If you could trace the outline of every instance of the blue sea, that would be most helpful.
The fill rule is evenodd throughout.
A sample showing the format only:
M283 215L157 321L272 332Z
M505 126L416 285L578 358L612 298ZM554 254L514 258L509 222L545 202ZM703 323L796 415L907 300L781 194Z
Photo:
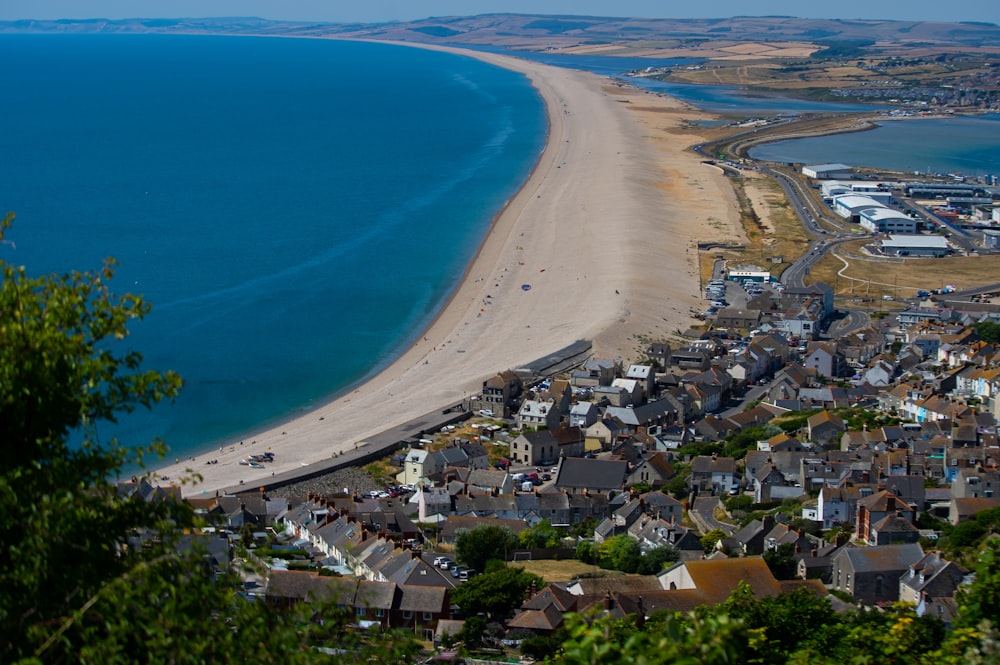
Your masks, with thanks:
M134 445L162 436L175 456L185 457L295 415L346 389L390 362L421 333L459 282L496 213L525 180L543 147L547 127L542 100L523 76L461 56L391 45L302 39L142 35L0 35L0 211L15 211L17 220L0 252L2 260L27 266L30 274L97 269L108 255L120 261L112 290L141 294L154 308L124 344L143 353L147 368L178 370L186 384L176 403L133 415L101 433Z

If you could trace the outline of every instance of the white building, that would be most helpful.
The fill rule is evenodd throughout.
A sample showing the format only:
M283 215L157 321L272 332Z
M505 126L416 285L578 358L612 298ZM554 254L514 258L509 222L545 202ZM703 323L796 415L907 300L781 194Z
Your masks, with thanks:
M858 214L860 225L871 232L885 233L910 234L917 234L917 221L893 209L882 207L861 209Z
M929 236L917 235L891 235L880 242L883 253L887 255L903 256L943 257L951 251L945 237L934 235Z
M849 178L851 174L851 167L840 163L834 164L807 165L802 167L802 174L809 178L818 179L826 179Z
M855 222L859 221L858 217L861 210L872 208L878 208L883 207L881 203L874 199L868 196L855 194L847 194L834 197L832 203L833 210L842 217L850 221Z
M836 196L851 194L865 195L877 201L883 205L890 205L892 201L892 194L881 184L868 181L856 181L832 180L820 184L820 189L825 200L831 200Z

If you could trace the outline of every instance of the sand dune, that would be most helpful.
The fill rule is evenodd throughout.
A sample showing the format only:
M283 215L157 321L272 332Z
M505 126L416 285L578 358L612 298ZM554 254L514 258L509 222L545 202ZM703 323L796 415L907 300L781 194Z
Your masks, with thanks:
M244 482L252 488L257 480L327 458L377 432L479 391L483 380L504 369L516 367L581 338L594 339L596 356L637 359L643 340L664 338L690 324L689 309L701 307L694 241L719 238L736 218L731 189L717 170L706 166L684 148L699 138L675 135L681 118L701 115L670 99L619 86L599 76L498 55L468 54L526 74L546 100L550 127L547 146L528 182L497 218L458 291L422 339L385 370L360 387L302 417L190 461L160 469L173 482L193 472L204 475L201 484L184 486L186 496ZM276 452L276 461L264 469L251 469L236 462L247 454L269 449ZM218 464L204 465L205 459L218 459Z

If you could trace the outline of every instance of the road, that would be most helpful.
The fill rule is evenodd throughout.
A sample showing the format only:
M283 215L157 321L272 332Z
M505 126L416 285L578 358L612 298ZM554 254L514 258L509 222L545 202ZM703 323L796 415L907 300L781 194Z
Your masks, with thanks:
M732 535L737 529L736 525L727 524L716 520L714 516L714 511L719 501L718 497L711 496L707 497L697 497L690 511L692 517L699 525L704 533L713 530L720 530L728 536Z

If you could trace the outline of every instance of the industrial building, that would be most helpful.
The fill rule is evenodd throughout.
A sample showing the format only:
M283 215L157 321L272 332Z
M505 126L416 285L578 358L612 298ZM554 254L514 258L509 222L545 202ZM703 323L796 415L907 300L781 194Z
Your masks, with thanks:
M831 180L820 184L820 188L824 201L831 203L834 197L843 195L856 194L869 197L886 206L892 204L893 200L892 194L881 184L868 181L855 181Z
M801 172L807 177L814 179L830 179L849 178L851 175L851 167L843 164L821 164L819 165L811 165L803 166Z
M859 222L861 226L873 233L908 234L917 234L917 221L897 211L883 207L867 208L859 211Z
M868 196L852 194L833 197L833 210L839 215L849 221L859 223L861 218L859 218L861 210L884 207L879 202Z
M931 257L943 257L952 251L945 237L934 235L930 236L914 235L892 235L880 241L880 246L884 254L896 256Z

